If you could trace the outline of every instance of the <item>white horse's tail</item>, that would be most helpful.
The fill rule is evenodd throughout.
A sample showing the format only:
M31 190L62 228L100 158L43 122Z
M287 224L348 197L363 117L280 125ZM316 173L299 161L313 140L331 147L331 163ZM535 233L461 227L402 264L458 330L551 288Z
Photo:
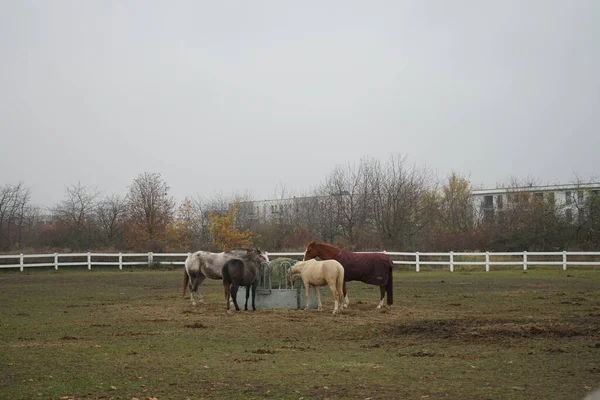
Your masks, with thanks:
M192 268L194 261L197 257L194 257L194 254L190 254L187 258L186 257L184 270L183 285L183 297L185 297L186 293L186 289L188 285L191 278L189 272Z
M340 265L339 265L336 283L336 287L338 294L339 304L341 305L343 304L344 296L343 290L344 278L344 268Z

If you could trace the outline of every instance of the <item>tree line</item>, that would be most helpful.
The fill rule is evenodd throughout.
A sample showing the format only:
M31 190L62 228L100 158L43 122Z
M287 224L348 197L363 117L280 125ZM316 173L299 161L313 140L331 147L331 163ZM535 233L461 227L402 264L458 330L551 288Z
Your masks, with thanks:
M259 246L270 251L301 251L310 240L329 242L351 250L439 251L460 250L519 251L556 251L565 249L598 250L600 246L600 198L592 195L576 204L579 218L570 222L556 203L518 190L525 182L513 181L514 193L509 203L492 218L482 218L473 203L472 186L468 179L455 173L441 182L429 169L408 164L403 157L392 156L385 161L369 158L350 164L336 166L318 186L309 192L292 194L281 191L279 208L265 217L249 195L241 195L186 198L179 202L169 193L169 187L159 173L143 173L136 177L124 195L103 195L93 188L79 183L67 187L62 201L46 209L31 205L30 190L22 183L0 185L0 251L48 250L63 251L99 250L181 252L203 249L217 251L236 247Z

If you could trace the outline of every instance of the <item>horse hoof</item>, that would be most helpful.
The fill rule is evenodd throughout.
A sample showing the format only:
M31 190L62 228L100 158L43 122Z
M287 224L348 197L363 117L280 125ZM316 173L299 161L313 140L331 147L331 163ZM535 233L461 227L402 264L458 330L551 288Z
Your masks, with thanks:
M318 311L321 312L322 310L322 308L318 308Z

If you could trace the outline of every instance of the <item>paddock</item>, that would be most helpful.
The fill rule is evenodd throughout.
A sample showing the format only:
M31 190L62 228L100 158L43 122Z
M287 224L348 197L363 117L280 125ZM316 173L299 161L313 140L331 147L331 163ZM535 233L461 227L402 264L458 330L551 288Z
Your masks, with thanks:
M3 397L14 399L49 398L77 399L186 398L303 398L394 399L400 398L469 399L579 399L600 384L600 271L589 269L548 269L463 272L431 271L394 271L395 303L391 310L375 310L378 287L350 281L351 309L339 315L298 310L259 310L255 313L225 314L220 281L206 281L204 307L193 307L180 294L181 269L165 270L63 269L4 270L0 272L1 330L0 391ZM324 308L332 305L331 294L323 291Z

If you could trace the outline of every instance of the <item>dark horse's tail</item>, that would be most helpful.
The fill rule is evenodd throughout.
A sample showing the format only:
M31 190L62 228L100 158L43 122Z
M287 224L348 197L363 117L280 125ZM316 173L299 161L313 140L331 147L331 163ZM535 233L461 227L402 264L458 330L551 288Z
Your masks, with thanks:
M390 259L389 264L389 270L388 279L386 287L386 289L387 305L390 306L393 304L393 263Z
M223 282L224 285L231 284L232 280L230 274L230 270L227 265L223 268L222 272Z

